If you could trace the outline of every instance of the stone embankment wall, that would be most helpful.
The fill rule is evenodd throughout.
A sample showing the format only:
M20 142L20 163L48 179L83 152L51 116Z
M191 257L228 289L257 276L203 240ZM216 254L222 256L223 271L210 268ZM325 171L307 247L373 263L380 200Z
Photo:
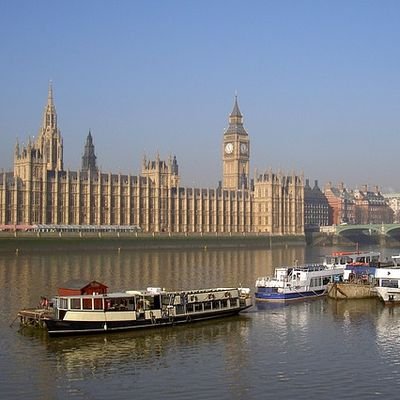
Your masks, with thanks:
M166 249L182 249L197 248L201 249L230 248L263 248L268 249L274 246L305 245L305 237L301 235L297 236L280 236L240 234L186 234L173 234L115 233L97 233L93 232L77 233L63 233L51 232L45 233L23 232L0 232L0 252L37 252L49 250L54 251L72 250L76 251L97 250L125 250Z

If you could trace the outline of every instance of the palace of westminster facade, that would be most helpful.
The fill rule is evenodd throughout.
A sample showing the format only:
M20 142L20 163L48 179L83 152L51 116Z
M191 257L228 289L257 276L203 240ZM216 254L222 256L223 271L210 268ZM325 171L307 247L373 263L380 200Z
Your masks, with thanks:
M261 232L276 235L304 235L304 178L293 174L288 176L269 171L251 178L249 173L250 151L249 136L243 125L243 118L236 99L229 120L229 124L223 135L222 157L223 169L223 179L217 188L208 189L181 187L177 159L169 157L168 161L143 159L141 174L136 176L100 172L97 166L91 132L87 138L80 171L65 170L63 163L63 140L57 125L57 116L53 98L52 86L50 85L41 129L35 141L30 140L23 147L17 142L14 155L14 171L0 174L0 225L13 226L44 224L69 225L109 225L140 226L143 232L200 233L252 233Z

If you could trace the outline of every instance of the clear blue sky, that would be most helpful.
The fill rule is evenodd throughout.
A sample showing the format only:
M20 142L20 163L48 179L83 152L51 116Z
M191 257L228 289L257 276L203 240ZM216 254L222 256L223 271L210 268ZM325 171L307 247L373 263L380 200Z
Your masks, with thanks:
M170 154L177 155L183 186L215 187L222 174L221 154L223 133L237 90L240 107L251 142L251 171L271 169L301 173L320 184L344 182L347 186L378 185L384 190L400 191L399 169L400 129L400 1L234 1L63 1L2 1L0 12L0 83L0 168L11 169L16 136L22 143L30 135L37 135L46 101L48 82L52 79L59 124L64 140L64 165L71 170L79 168L85 139L90 128L93 135L99 164L104 172L139 174L143 153L153 158L158 152L165 160Z

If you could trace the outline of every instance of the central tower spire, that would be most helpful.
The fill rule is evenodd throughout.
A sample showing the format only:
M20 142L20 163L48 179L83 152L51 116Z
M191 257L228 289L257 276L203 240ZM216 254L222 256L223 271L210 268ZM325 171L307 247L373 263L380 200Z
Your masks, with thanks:
M53 97L53 86L51 81L49 82L47 102L44 111L42 125L39 131L36 143L36 146L44 158L47 170L63 170L63 144L60 132L57 123L57 115Z
M47 103L45 107L44 115L43 120L42 129L46 131L46 132L52 130L57 130L57 116L55 107L53 99L53 92L52 81L49 82L48 92L48 96Z

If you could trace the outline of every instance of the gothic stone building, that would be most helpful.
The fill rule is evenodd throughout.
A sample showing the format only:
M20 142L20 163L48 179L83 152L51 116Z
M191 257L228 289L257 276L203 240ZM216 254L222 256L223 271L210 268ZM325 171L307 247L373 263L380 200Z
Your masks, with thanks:
M187 188L181 187L177 159L171 157L166 161L160 160L158 155L154 161L144 158L140 175L134 176L102 172L98 169L91 132L87 137L80 171L65 171L63 161L63 141L57 123L57 116L50 85L41 128L35 142L29 140L25 146L16 145L14 157L14 171L0 174L0 225L17 227L39 224L74 225L137 225L145 232L225 233L260 232L281 235L302 235L304 231L304 189L303 178L295 175L287 176L270 172L249 179L250 142L236 98L233 110L229 117L229 125L223 136L222 158L223 166L223 180L219 187L214 189Z

